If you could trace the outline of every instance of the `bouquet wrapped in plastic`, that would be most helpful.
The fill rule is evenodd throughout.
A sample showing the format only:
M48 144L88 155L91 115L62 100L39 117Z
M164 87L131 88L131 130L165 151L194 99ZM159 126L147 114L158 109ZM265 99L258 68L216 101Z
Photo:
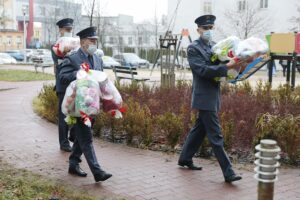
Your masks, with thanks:
M267 43L262 40L258 38L252 37L242 41L240 41L240 39L235 36L231 36L217 43L212 49L214 54L211 58L212 61L220 60L222 62L233 60L238 61L240 60L245 61L246 65L250 63L258 57L268 52L268 47ZM241 70L229 69L231 70L228 70L227 77L216 77L215 80L218 81L233 81L239 74Z
M98 82L92 79L79 79L81 80L76 80L71 83L68 87L62 104L62 112L67 116L66 120L68 124L73 124L74 120L75 119L71 117L81 117L87 126L91 127L91 118L99 113L100 109L99 100L100 95L100 91Z
M211 58L213 62L217 60L217 59L221 61L227 61L233 58L233 52L237 47L240 41L241 40L237 37L235 36L231 36L227 38L218 42L217 44L212 47L212 50L214 54L212 58Z
M102 107L105 112L111 112L112 115L117 118L122 118L122 113L126 111L122 106L122 99L120 94L112 82L110 81L105 73L100 71L90 70L88 64L84 63L81 65L81 69L77 73L77 79L71 83L67 88L62 105L62 112L67 116L65 120L67 124L71 125L76 123L76 117L81 117L81 118L87 126L91 127L91 118L96 115L100 113L100 100L102 103Z
M105 80L107 81L105 81L100 84L101 98L102 107L104 112L109 112L116 118L122 118L122 113L124 113L126 111L124 107L122 107L122 98L119 92L113 83L108 79Z
M79 38L69 37L60 37L56 42L52 48L55 54L60 57L63 57L68 53L73 50L75 50L79 48L80 46L80 42Z
M253 60L261 55L266 54L268 51L268 47L267 43L262 40L258 38L252 37L249 38L240 42L234 52L234 55L238 58L242 60L253 61Z

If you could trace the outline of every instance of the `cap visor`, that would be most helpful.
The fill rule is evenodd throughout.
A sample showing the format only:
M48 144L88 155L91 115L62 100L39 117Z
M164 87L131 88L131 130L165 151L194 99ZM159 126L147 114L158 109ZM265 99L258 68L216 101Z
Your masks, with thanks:
M91 37L87 37L85 38L92 39L98 39L100 37L96 36L89 36Z

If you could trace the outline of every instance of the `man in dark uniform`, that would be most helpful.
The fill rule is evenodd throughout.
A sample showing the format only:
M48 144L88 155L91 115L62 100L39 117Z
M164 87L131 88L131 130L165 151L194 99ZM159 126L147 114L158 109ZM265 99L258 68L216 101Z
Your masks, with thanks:
M195 22L198 26L197 32L200 34L200 38L192 43L188 48L188 59L193 75L192 98L192 107L199 111L197 119L195 124L187 137L177 164L183 167L187 167L192 170L200 170L203 168L193 164L192 158L198 150L206 135L207 136L212 146L215 155L220 165L226 182L233 182L241 179L241 177L236 175L233 170L231 163L223 147L223 138L220 127L218 116L218 112L220 108L220 83L214 80L215 77L226 77L228 69L238 69L243 62L237 63L231 61L225 65L217 65L211 62L212 51L211 48L213 44L211 40L211 32L214 26L215 16L211 15L205 15L197 18Z
M61 105L65 94L65 88L63 87L62 86L58 80L58 74L57 70L59 63L60 65L64 57L61 57L57 56L51 48L52 58L54 62L54 71L56 79L56 83L55 88L58 98L59 102L58 107L58 127L59 137L60 149L67 152L71 152L71 147L68 138L68 130L69 130L68 126L64 120L66 116L62 113L61 109ZM56 24L59 28L60 37L71 37L72 35L73 23L73 19L67 18L66 18L57 22ZM74 141L74 136L72 128L70 131L70 135L71 141ZM64 52L68 51L66 48Z
M78 51L66 56L63 62L59 68L59 79L62 85L66 88L72 81L76 80L76 75L82 63L89 63L90 69L103 71L103 67L102 60L97 56L93 53L97 50L96 42L97 44L96 27L89 27L77 33L80 38L81 47ZM92 141L92 135L91 128L85 125L83 121L79 118L77 118L77 122L74 126L75 137L75 141L73 145L72 152L69 158L69 173L84 177L88 175L80 168L79 164L81 161L80 157L83 153L94 176L95 182L104 181L112 176L111 174L107 173L101 169L98 163L94 149Z

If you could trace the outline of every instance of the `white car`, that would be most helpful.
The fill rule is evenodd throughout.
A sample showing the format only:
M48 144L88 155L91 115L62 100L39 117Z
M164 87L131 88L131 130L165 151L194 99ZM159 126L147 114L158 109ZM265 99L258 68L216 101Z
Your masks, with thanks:
M149 61L142 59L134 53L121 53L113 56L114 60L115 59L123 65L121 66L130 67L147 67L147 69L150 65Z
M121 64L111 57L109 56L102 56L103 64L105 69L110 69L114 67L115 66L119 66L117 67L121 66Z
M15 64L17 63L16 59L9 55L10 54L4 53L0 53L0 63L5 64Z

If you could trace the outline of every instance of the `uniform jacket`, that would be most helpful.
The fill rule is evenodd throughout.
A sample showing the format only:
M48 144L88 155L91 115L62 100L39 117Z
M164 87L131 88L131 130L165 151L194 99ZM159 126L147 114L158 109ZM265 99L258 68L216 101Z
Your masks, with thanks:
M227 67L224 65L219 65L212 63L210 59L212 55L211 45L207 44L200 38L189 45L187 52L188 52L188 59L190 67L192 71L193 76L192 95L192 108L200 110L213 111L219 112L220 106L220 83L214 80L215 77L227 77Z
M60 90L64 93L67 87L72 81L76 80L76 76L77 72L80 68L80 65L85 62L85 63L89 63L91 69L103 71L103 60L94 54L93 57L93 64L94 68L92 68L92 66L87 57L81 48L77 51L73 52L69 55L66 56L63 61L59 66L58 64L58 78L60 86Z

